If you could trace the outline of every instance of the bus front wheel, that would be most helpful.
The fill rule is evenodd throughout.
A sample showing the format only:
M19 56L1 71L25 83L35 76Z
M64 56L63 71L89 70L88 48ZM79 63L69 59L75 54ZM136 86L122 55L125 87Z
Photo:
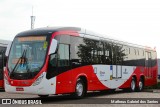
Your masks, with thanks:
M85 84L84 84L83 80L79 78L77 81L75 88L75 91L73 95L75 98L83 98L86 92Z

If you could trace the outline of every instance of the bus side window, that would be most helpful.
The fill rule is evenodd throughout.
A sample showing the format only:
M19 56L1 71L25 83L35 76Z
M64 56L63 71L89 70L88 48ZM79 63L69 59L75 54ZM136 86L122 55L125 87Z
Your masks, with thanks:
M69 45L64 44L60 44L59 46L58 53L58 67L62 67L69 66Z

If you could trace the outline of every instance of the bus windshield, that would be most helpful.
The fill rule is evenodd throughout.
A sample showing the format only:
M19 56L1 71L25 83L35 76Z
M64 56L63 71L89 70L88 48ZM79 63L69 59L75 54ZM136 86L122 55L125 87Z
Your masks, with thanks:
M26 73L39 72L42 67L44 63L47 50L48 44L46 37L47 36L28 36L26 37L16 37L13 42L10 52L8 61L8 65L9 73Z

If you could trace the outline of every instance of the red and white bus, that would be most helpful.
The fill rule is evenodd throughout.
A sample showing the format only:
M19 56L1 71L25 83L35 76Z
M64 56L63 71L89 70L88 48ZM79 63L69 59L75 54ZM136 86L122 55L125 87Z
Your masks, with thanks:
M4 67L6 66L6 62L7 58L5 55L5 54L7 47L11 42L12 41L4 40L0 40L0 88L3 89L4 87L4 82L3 75Z
M75 97L80 98L84 96L87 91L105 90L126 89L130 89L130 91L142 91L145 86L149 86L157 84L157 58L156 51L150 48L108 38L104 38L97 34L84 29L73 27L60 27L54 28L49 27L45 28L40 28L19 33L14 39L9 53L7 65L4 75L5 85L5 91L11 93L21 93L36 94L40 96L45 96L57 94L73 94Z

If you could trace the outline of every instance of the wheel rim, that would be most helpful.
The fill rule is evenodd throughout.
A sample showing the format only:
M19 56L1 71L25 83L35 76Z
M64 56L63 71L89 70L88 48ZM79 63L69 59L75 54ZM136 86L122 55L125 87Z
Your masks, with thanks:
M133 80L132 79L131 86L132 91L136 90L135 89L135 81Z
M78 96L81 96L83 92L83 87L82 83L78 83L76 87L76 92Z
M143 86L143 82L141 80L139 83L139 90L142 90Z

